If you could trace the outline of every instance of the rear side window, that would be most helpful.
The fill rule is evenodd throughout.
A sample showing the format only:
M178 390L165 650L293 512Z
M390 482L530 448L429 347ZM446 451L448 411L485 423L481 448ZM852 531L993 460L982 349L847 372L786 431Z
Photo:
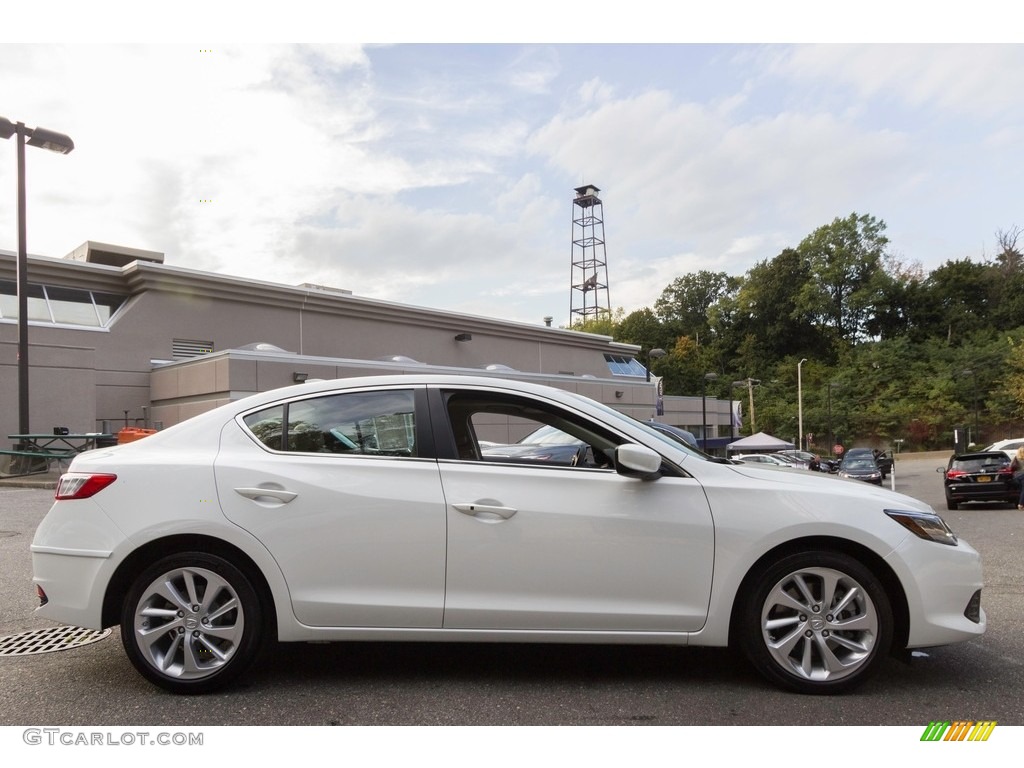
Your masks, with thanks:
M416 456L414 395L410 389L359 393L344 393L293 401L249 414L242 419L252 435L271 450L304 453L412 457Z

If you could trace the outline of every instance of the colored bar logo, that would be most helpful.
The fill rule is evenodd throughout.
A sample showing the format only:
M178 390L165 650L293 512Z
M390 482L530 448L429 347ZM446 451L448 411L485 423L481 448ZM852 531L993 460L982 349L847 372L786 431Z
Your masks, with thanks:
M925 741L987 741L998 722L994 721L936 721L932 721L926 728L920 740Z

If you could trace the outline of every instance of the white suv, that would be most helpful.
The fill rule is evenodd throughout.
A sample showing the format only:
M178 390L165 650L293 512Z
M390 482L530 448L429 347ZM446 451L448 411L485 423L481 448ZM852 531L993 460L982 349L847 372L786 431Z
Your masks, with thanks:
M1008 455L1012 460L1015 456L1018 448L1024 445L1024 437L1018 438L1008 439L996 442L985 448L984 451L1002 451Z

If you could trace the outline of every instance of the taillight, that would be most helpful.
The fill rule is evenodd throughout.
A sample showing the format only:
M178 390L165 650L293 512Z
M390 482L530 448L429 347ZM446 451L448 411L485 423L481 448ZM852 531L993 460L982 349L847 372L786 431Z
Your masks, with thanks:
M948 479L952 479L964 476L967 474L965 471L956 469L950 469L946 472L946 476Z
M67 473L62 475L58 483L55 495L55 500L72 500L83 499L91 497L111 484L118 478L113 474Z

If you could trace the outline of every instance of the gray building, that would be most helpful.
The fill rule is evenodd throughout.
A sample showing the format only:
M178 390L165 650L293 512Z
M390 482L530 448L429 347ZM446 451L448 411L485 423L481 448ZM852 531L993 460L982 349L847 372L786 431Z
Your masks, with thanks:
M357 296L346 290L311 284L288 286L165 265L162 254L89 241L63 258L28 257L30 430L45 433L60 425L76 432L115 430L125 425L171 425L224 402L307 378L328 378L430 369L530 379L584 394L638 418L648 419L655 415L656 384L646 381L639 348L599 335L399 304ZM18 430L16 256L0 250L0 416L0 425L7 436ZM665 398L663 421L700 434L701 397ZM709 437L730 424L728 402L707 398Z

